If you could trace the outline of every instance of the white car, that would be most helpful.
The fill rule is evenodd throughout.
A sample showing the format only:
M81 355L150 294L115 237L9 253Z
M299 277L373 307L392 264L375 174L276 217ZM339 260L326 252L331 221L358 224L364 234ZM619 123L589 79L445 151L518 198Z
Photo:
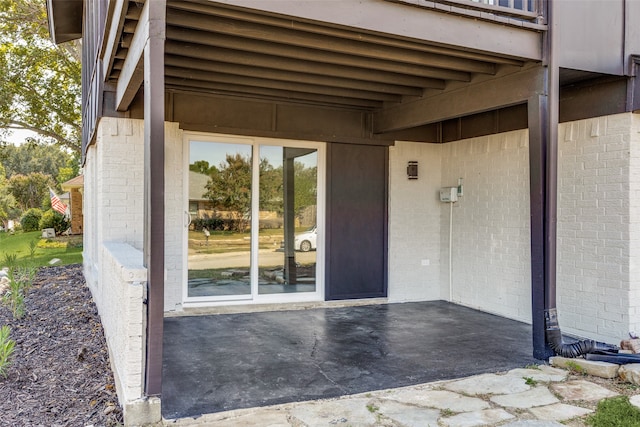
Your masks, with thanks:
M314 226L306 231L302 233L295 235L294 246L295 250L306 252L316 249L317 233L317 228L318 227Z

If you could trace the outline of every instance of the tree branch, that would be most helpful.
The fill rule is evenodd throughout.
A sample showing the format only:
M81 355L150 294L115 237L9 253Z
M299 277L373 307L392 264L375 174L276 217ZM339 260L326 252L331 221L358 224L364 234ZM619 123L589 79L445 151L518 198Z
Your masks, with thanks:
M42 136L48 137L54 139L58 144L76 151L80 151L80 145L69 140L53 132L40 128L30 125L26 123L15 120L9 120L8 123L7 129L25 130L29 130L34 132Z

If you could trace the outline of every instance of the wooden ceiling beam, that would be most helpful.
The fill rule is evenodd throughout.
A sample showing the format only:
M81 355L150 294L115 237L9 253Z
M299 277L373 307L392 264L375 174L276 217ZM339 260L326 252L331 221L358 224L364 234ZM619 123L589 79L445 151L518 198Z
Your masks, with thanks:
M277 81L293 82L353 89L414 96L422 96L423 92L422 88L389 83L365 81L348 78L342 78L316 74L309 74L259 67L255 67L189 58L181 56L169 55L164 61L167 66L184 69L185 74L195 71L201 73L205 72L209 75L214 75L220 73L228 75L234 75L257 78L279 80ZM444 83L438 88L444 90Z
M206 71L188 70L183 68L169 67L165 67L165 72L168 77L172 77L185 80L185 84L190 85L192 81L210 82L226 84L231 84L249 87L256 87L304 93L308 93L351 98L390 102L401 102L401 95L353 89L340 88L295 82L286 82L257 78L205 72Z
M381 0L357 0L341 1L311 0L215 0L215 5L232 9L259 10L259 14L283 17L294 22L320 22L329 27L350 28L357 32L379 34L388 33L407 40L418 40L445 47L455 46L457 50L465 50L473 52L489 52L493 55L536 61L542 60L543 26L534 30L512 25L506 25L475 18L448 13L426 6L433 1L415 0L414 3L424 3L425 7L420 7Z
M211 33L168 27L167 32L167 43L174 41L192 43L191 49L205 49L201 45L225 48L229 54L234 54L234 51L248 52L262 57L273 56L278 57L276 63L283 58L293 59L297 61L306 61L319 64L334 64L340 66L354 67L366 70L375 70L419 77L461 81L470 81L471 77L470 73L454 70L445 70L432 67L371 58L366 58L355 55L325 52L314 49L304 49L256 40L250 41L240 38L224 35L218 35ZM190 47L185 43L184 47Z
M168 76L165 80L168 89L180 91L191 91L196 92L209 91L209 92L237 97L263 99L264 98L289 102L299 102L317 105L336 106L363 109L368 110L380 108L383 104L379 101L375 101L355 98L330 96L267 88L248 87L240 85L197 81L188 81Z
M218 4L207 4L184 1L172 1L169 6L170 8L203 14L256 23L282 28L293 29L306 32L381 45L439 54L480 61L519 66L523 66L523 61L517 59L435 45L419 41L410 40L391 35L352 30L335 26L321 25L301 20L297 21L289 18L257 13L251 10L223 7Z
M494 63L473 60L426 52L369 43L329 36L312 34L284 28L275 28L264 25L175 10L167 16L167 24L182 27L205 31L217 34L223 34L240 38L316 50L320 52L330 52L376 59L468 72L487 74L495 74L496 68Z
M250 67L256 67L273 70L295 72L305 74L316 74L341 78L374 82L386 82L406 86L440 89L446 82L442 79L437 79L357 67L347 66L286 58L276 58L261 54L235 51L223 48L217 48L206 46L202 46L172 41L167 41L167 52L173 55L192 58L206 62L222 63Z

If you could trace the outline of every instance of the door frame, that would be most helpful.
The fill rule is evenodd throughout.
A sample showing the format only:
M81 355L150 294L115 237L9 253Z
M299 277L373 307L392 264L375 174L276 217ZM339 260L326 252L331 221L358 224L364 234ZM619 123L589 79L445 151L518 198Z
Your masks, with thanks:
M228 305L315 302L325 300L326 227L326 192L327 146L326 142L243 136L189 131L183 133L183 183L182 206L185 217L182 235L182 303L183 307L204 307ZM189 180L190 142L195 140L204 142L252 145L252 161L251 238L250 272L251 280L251 295L222 296L218 297L188 297L188 231L190 222L189 207ZM271 146L312 148L317 150L317 218L316 225L318 229L316 256L316 284L314 292L279 293L273 294L258 294L258 253L259 239L253 233L259 233L259 197L255 197L259 188L259 146Z

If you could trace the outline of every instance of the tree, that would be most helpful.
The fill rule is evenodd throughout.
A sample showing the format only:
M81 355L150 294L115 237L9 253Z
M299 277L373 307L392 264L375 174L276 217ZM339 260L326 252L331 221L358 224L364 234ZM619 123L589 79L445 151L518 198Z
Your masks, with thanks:
M4 226L9 219L17 219L19 215L19 209L14 197L9 191L8 180L7 180L4 168L2 164L0 164L0 221Z
M206 175L210 175L211 174L216 170L216 166L210 166L208 161L204 160L199 160L194 162L194 163L189 165L189 170L195 172Z
M284 199L283 194L283 167L274 168L265 157L260 160L260 190L259 194L261 211L275 211L281 215L284 209L283 203Z
M295 184L295 196L294 209L296 214L300 214L302 210L310 206L315 206L317 203L317 167L306 167L304 163L296 161L294 162Z
M237 230L241 232L245 231L248 223L251 206L251 162L250 158L237 153L235 155L227 154L225 162L221 163L218 169L214 169L210 176L209 180L205 187L207 191L204 195L211 201L216 209L227 211L237 224Z
M78 159L57 146L38 144L33 142L16 146L11 144L0 146L0 160L5 167L6 175L10 177L17 174L27 175L33 172L40 172L56 178L63 172L71 176L64 181L77 175L79 168L79 164ZM64 172L64 168L70 169Z
M79 153L81 148L81 86L80 43L70 42L56 47L49 39L45 2L41 0L0 0L0 129L5 135L15 129L23 129L30 130L38 134L41 141L53 143Z
M50 176L44 174L39 172L34 172L27 175L15 175L10 178L8 184L9 192L12 194L21 210L25 211L31 208L38 208L42 207L45 201L49 200L49 188L52 184L52 180Z

